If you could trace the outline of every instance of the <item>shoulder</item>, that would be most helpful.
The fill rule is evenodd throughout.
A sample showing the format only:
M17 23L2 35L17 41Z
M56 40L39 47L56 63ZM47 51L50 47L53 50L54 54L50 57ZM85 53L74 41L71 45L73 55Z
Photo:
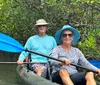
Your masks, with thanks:
M81 52L79 48L73 47L71 49L77 52Z
M46 37L53 38L55 37L47 35L46 36Z
M29 36L29 40L37 38L37 35L35 35L30 37Z
M57 46L52 50L59 52L61 50L61 46L59 45Z
M37 35L36 35L29 37L27 41L28 42L30 42L36 39L37 37Z
M52 36L46 35L46 37L52 40L54 40L56 39Z
M73 47L72 48L73 52L76 52L74 53L80 56L81 55L83 55L83 54L79 48Z

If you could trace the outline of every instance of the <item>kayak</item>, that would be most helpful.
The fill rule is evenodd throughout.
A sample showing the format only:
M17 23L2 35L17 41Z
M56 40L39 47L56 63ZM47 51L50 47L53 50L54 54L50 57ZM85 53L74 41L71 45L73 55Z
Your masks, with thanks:
M95 66L100 69L100 60L92 60L94 59L88 61Z
M39 76L32 71L27 68L27 66L23 65L25 66L19 65L18 65L16 69L17 72L19 77L20 77L21 81L20 79L21 83L21 84L22 85L22 83L25 83L23 85L60 85L58 84L53 82L45 78ZM100 81L97 80L96 83L97 81L97 85L100 85ZM91 62L89 63L93 64L93 62Z
M16 70L17 70L18 75L20 78L22 83L23 81L24 83L24 85L60 85L49 80L44 78L37 75L32 71L30 70L25 66L18 65Z

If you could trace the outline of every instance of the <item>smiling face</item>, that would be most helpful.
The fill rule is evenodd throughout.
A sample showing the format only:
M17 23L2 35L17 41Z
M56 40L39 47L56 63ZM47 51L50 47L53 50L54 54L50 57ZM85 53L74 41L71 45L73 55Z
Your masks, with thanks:
M65 30L62 34L61 38L64 45L65 44L70 44L70 46L73 39L74 35L73 35L72 31L68 30Z
M39 33L46 33L47 27L46 25L41 25L37 27L39 28L38 29Z

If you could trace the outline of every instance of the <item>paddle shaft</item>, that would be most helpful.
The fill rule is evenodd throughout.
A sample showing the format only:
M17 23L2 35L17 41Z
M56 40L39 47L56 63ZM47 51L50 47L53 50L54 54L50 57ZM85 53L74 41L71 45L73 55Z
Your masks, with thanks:
M31 50L26 49L25 51L36 54L42 56L43 56L47 58L51 59L64 63L64 61L51 57L46 55L35 52ZM92 70L79 65L77 65L73 63L71 63L71 65L76 67L84 69L88 71L91 71L95 73L99 73L97 72Z
M23 64L45 64L47 63L37 62L23 62ZM0 64L17 64L17 62L0 62Z

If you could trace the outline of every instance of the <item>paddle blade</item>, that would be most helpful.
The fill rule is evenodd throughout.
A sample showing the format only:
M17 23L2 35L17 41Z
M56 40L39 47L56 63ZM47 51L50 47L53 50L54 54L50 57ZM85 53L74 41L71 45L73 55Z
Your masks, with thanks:
M11 37L6 35L2 33L0 33L0 50L10 52L21 52L25 50L23 46L17 41L13 38L11 38Z

